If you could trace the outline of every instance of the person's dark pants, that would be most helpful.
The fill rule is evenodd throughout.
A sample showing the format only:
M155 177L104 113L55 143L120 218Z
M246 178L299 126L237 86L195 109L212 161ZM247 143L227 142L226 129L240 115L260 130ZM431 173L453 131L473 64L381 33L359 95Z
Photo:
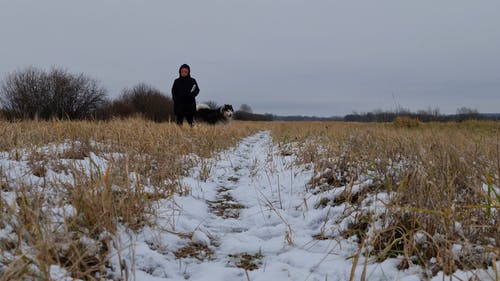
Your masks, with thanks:
M176 117L176 122L178 125L182 125L185 118L186 120L190 126L193 126L194 117L196 112L196 105L194 101L191 102L185 103L178 103L174 104L174 110Z
M186 120L190 126L193 126L194 116L195 115L190 113L186 114L183 112L178 112L176 115L176 122L178 125L182 125L185 118Z

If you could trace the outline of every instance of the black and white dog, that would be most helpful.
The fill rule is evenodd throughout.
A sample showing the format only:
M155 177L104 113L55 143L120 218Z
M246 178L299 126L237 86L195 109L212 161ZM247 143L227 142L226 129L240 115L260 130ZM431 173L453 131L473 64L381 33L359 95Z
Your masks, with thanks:
M204 122L210 124L223 123L227 123L232 117L234 113L234 109L233 109L232 105L226 104L224 106L214 109L210 108L207 104L197 104L195 118L197 122Z

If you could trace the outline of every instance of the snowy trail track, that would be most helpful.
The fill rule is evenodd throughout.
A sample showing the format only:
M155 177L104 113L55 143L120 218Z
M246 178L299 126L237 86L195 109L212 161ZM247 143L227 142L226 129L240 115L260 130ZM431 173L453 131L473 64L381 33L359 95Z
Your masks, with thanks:
M137 233L122 229L120 254L114 255L113 261L115 268L119 267L119 257L133 273L132 280L229 280L301 280L349 280L352 264L350 257L358 251L358 243L353 239L331 239L343 226L336 223L346 217L343 207L314 208L322 197L307 192L307 184L313 174L310 166L293 166L294 156L283 156L273 143L269 132L260 132L242 140L237 146L205 161L192 171L192 175L183 179L181 183L192 191L188 196L178 196L158 202L158 216L156 224ZM394 258L381 263L369 263L366 269L367 280L420 280L416 272L394 270L399 261ZM354 279L360 280L363 263L361 258ZM315 239L320 233L324 239Z
M158 229L148 229L138 236L122 235L125 246L131 237L136 248L127 252L130 262L134 261L136 280L247 280L247 273L251 280L267 280L271 277L276 280L306 280L314 261L300 255L300 248L290 245L311 244L314 228L303 225L309 233L302 238L294 229L297 220L301 224L308 224L303 215L296 207L303 205L305 185L312 175L310 171L302 171L295 176L291 167L293 157L282 157L272 144L270 132L260 132L241 141L238 146L222 153L204 163L205 167L198 167L193 170L193 177L185 177L182 184L191 190L191 196L176 196L171 200L164 200L159 203L160 218L158 222ZM211 174L204 182L199 178L208 165ZM325 255L325 248L321 246L316 249L320 256L316 263ZM186 233L184 240L177 235L162 231L163 227L174 233ZM307 270L296 270L303 266L310 266Z

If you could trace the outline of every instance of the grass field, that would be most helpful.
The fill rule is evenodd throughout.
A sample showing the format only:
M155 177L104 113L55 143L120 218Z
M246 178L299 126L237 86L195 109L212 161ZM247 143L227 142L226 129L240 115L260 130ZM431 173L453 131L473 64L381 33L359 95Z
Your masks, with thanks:
M389 124L301 123L286 124L273 130L276 141L286 144L292 139L304 143L299 152L302 161L315 163L316 176L311 180L311 188L322 190L351 185L368 177L373 183L355 195L348 191L332 199L324 199L323 206L347 202L358 208L367 194L385 191L393 194L382 215L368 211L359 214L358 220L353 222L350 235L356 234L361 238L360 242L371 246L363 255L374 255L379 260L402 254L405 258L400 268L407 268L409 263L419 264L429 269L431 274L441 270L450 274L458 268L468 270L492 265L499 255L500 237L499 205L500 197L500 163L499 122L478 122L421 124L402 121Z
M379 261L396 256L404 257L398 268L405 269L411 264L420 265L430 277L440 271L447 273L495 266L500 252L500 122L424 123L403 119L389 124L368 124L333 122L233 122L228 125L181 127L168 123L154 123L138 119L104 122L0 122L0 258L0 280L49 279L52 264L64 268L75 278L91 280L106 276L109 257L109 246L120 225L136 231L151 223L156 214L152 206L157 200L177 194L190 194L190 189L178 181L195 165L201 166L200 180L210 174L211 162L205 160L219 152L233 146L242 138L261 130L268 130L284 155L297 155L297 163L312 163L315 172L308 187L315 195L337 189L343 190L335 196L325 196L314 208L345 207L346 212L356 212L355 218L341 234L345 237L356 237L361 249L353 258L354 263L362 256L370 256ZM382 211L364 208L368 197L383 192L389 194ZM320 232L315 239L335 239ZM368 181L361 189L352 190L353 185ZM91 248L87 240L94 241Z

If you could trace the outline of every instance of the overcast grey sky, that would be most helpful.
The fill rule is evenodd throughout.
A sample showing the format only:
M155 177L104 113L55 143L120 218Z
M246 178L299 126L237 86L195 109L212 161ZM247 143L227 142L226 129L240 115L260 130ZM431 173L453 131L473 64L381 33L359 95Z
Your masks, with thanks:
M62 67L74 73L83 72L99 80L109 91L110 97L117 97L123 89L144 81L169 94L173 80L178 76L178 67L183 63L189 63L200 86L199 101L211 100L220 104L229 103L237 108L244 103L249 104L256 113L291 114L326 116L349 114L354 111L363 112L378 109L393 109L400 106L414 110L439 107L443 113L454 113L458 107L467 106L483 112L500 112L500 0L379 0L375 1L295 0L255 0L249 1L227 0L172 1L164 0L133 1L129 0L0 0L0 74L2 80L10 72L30 66L48 69L52 66Z

